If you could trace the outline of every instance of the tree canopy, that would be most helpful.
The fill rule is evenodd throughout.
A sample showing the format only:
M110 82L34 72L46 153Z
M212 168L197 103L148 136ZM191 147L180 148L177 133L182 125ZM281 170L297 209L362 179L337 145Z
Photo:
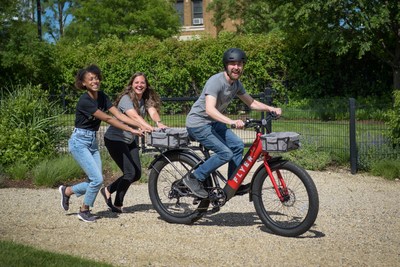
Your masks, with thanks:
M238 27L238 31L244 33L266 33L276 30L280 30L286 33L288 40L301 39L304 47L315 46L324 46L339 56L357 50L358 58L363 57L368 51L390 66L393 71L393 85L394 89L400 89L400 2L392 0L356 0L352 1L346 0L301 0L297 1L273 0L255 0L251 1L243 0L214 0L213 6L217 6L220 14L222 5L231 19L239 19L243 22Z
M159 39L164 39L178 33L180 28L179 18L171 2L163 0L138 0L134 1L126 0L85 0L76 2L71 11L73 16L71 23L65 29L65 38L70 39L78 39L86 43L99 41L102 38L110 35L114 35L121 39L125 39L131 36L139 35L146 36L152 36Z

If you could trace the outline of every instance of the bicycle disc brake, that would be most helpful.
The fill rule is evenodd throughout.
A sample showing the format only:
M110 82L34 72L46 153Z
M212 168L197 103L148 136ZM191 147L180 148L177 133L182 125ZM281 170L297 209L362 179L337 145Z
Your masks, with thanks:
M296 201L296 197L294 191L288 188L284 191L281 187L279 190L281 194L283 197L283 201L281 201L283 205L289 207L293 206Z
M226 194L221 187L215 187L210 189L209 194L210 203L215 207L222 207L226 202L226 198L227 200Z

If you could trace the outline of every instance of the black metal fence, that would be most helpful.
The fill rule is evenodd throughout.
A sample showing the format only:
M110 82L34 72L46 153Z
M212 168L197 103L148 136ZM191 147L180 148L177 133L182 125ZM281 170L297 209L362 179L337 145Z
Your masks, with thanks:
M330 107L330 100L322 100L313 108L309 106L295 108L282 106L283 112L282 118L272 123L271 131L293 131L301 134L300 139L302 146L318 151L325 151L348 161L353 174L367 166L375 159L391 158L400 159L400 150L394 147L387 136L388 128L384 122L364 119L361 115L369 112L370 107L358 105L355 99L343 99L341 107ZM191 97L181 97L179 98L162 98L163 108L161 116L166 125L173 127L185 127L185 120L187 112L196 99ZM239 118L262 118L266 114L250 110L236 98L228 111L232 119ZM254 130L235 130L242 138L246 145L250 145L254 138ZM74 117L73 112L67 112L62 116L63 124L72 129ZM267 92L253 97L265 103L271 104L273 102L272 95ZM103 123L98 133L100 145L103 146L103 135L108 125ZM143 138L141 142L143 151L147 149L145 141ZM339 118L331 118L332 114L339 115Z

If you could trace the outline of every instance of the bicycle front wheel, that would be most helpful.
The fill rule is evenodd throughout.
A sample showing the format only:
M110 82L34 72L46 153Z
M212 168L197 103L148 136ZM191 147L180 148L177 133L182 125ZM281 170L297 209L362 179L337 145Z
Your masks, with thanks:
M150 198L154 208L164 220L171 223L190 224L201 218L207 210L210 201L206 199L200 200L196 199L183 184L181 181L183 175L187 174L197 163L193 156L180 152L175 152L173 153L169 153L164 157L160 157L153 165L149 177L148 186Z
M260 171L254 179L252 190L252 195L255 208L262 222L274 233L282 236L293 237L301 235L310 229L314 223L317 217L319 208L319 201L317 189L312 179L306 171L295 164L287 161L281 161L270 166L275 181L283 198L279 198L269 176L264 168Z

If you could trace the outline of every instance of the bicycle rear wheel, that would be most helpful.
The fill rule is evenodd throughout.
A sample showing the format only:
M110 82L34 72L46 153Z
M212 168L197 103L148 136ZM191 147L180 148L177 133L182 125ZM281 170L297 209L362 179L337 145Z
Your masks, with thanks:
M280 200L264 167L255 177L252 189L252 195L255 208L262 222L274 233L283 236L293 237L301 235L310 229L314 223L317 217L319 208L319 201L317 189L312 179L305 170L291 162L285 161L281 161L271 165L271 170L275 180L284 199ZM280 174L285 185L280 182L278 178Z
M181 182L182 177L197 164L197 161L191 156L186 153L176 152L176 153L167 153L168 161L165 157L161 157L154 163L149 177L148 186L150 198L154 208L164 220L171 223L190 224L201 218L207 210L210 201L206 199L201 200L197 200Z

